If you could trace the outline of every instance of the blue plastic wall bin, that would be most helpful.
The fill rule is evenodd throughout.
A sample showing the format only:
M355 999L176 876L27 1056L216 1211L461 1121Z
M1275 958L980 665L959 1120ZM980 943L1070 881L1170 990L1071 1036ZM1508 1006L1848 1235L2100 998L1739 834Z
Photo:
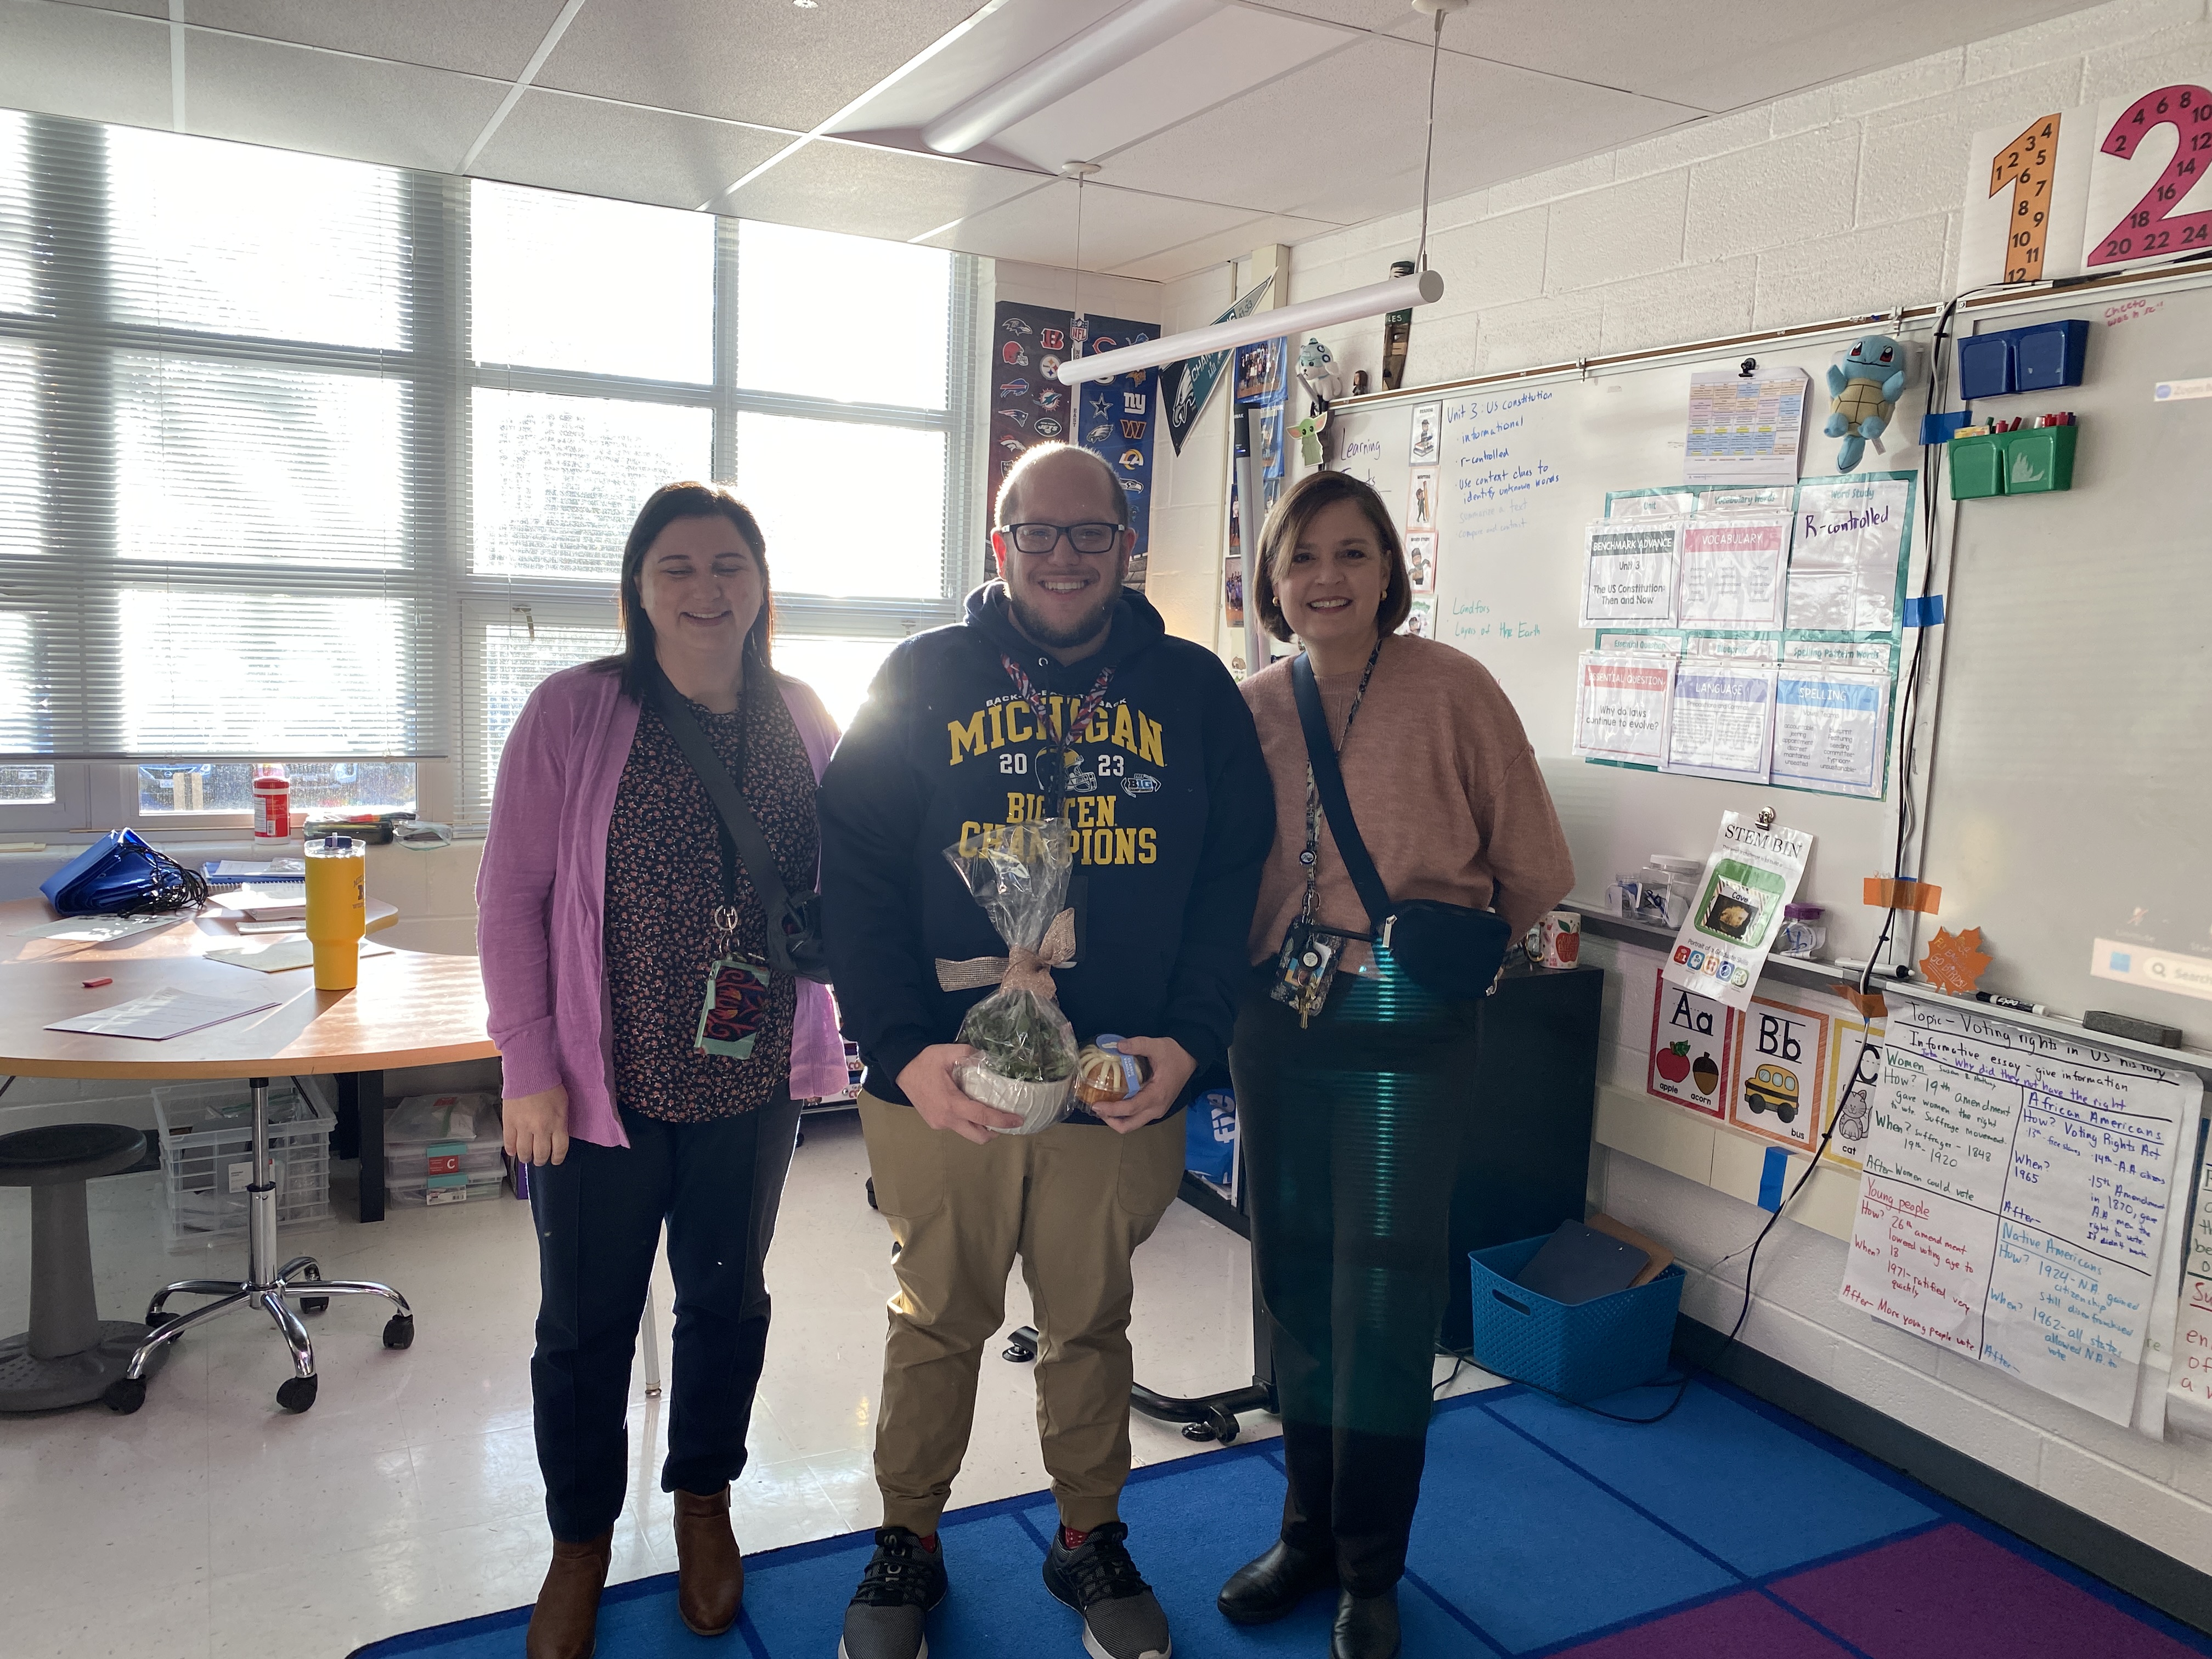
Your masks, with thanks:
M1484 1369L1578 1403L1651 1382L1665 1372L1685 1278L1680 1265L1671 1265L1647 1284L1579 1304L1566 1305L1528 1291L1514 1280L1544 1243L1548 1235L1471 1253L1474 1358Z
M2086 319L2067 319L1961 338L1957 344L1960 398L1968 404L1983 398L2076 386L2082 382L2089 324Z

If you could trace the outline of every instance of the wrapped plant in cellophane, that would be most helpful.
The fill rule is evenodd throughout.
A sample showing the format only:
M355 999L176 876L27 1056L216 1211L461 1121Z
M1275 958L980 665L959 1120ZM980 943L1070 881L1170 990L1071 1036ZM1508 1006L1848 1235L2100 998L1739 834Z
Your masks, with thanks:
M967 838L945 853L1009 948L1005 971L994 991L969 1009L957 1037L979 1053L954 1068L955 1081L972 1098L1023 1117L1021 1127L1007 1133L1035 1133L1065 1117L1077 1064L1078 1047L1072 1027L1057 1006L1049 965L1072 953L1072 917L1061 920L1073 863L1072 837L1066 819L1051 819L992 828L988 845L980 836Z

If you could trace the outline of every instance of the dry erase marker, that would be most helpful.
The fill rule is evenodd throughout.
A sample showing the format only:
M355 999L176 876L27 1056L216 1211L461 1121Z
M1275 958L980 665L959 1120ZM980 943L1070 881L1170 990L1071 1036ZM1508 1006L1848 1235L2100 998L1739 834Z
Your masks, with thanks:
M1912 970L1909 966L1903 964L1886 964L1874 968L1874 978L1903 981L1911 977ZM1834 959L1832 965L1855 973L1863 973L1869 966L1866 961L1838 957Z
M2045 1006L1985 991L1978 990L1974 994L1976 1000L1992 1006L2041 1016L2047 1016L2050 1011Z

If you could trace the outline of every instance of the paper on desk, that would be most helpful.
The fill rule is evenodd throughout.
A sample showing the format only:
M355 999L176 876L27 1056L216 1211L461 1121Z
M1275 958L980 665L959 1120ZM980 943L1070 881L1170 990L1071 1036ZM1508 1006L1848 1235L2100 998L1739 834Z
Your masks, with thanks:
M69 942L106 942L173 925L190 913L180 912L151 915L101 915L71 917L15 930L15 937L45 937Z
M158 1041L165 1040L278 1006L283 998L252 991L240 997L218 997L166 986L145 995L46 1025L46 1030Z
M312 965L314 946L304 935L295 935L272 944L252 947L236 947L205 952L205 959L275 974ZM374 945L365 940L361 943L360 955L362 959L393 953L391 947Z

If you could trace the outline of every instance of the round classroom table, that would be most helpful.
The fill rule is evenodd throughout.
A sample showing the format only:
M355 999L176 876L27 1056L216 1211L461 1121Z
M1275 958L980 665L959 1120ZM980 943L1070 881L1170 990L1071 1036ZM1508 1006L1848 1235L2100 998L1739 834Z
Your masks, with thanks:
M485 1032L485 1006L477 958L398 950L362 958L352 991L317 991L307 967L272 974L205 959L204 952L288 937L237 934L234 919L207 911L111 942L68 941L27 933L58 919L43 898L0 902L0 1074L138 1081L327 1075L337 1080L338 1151L361 1158L360 1220L381 1220L384 1208L382 1131L384 1070L489 1058L497 1052ZM48 1023L118 1003L165 987L224 996L258 988L285 999L277 1006L162 1041L47 1030ZM397 921L395 908L372 899L368 906L371 934ZM113 983L88 989L82 981L98 977Z

